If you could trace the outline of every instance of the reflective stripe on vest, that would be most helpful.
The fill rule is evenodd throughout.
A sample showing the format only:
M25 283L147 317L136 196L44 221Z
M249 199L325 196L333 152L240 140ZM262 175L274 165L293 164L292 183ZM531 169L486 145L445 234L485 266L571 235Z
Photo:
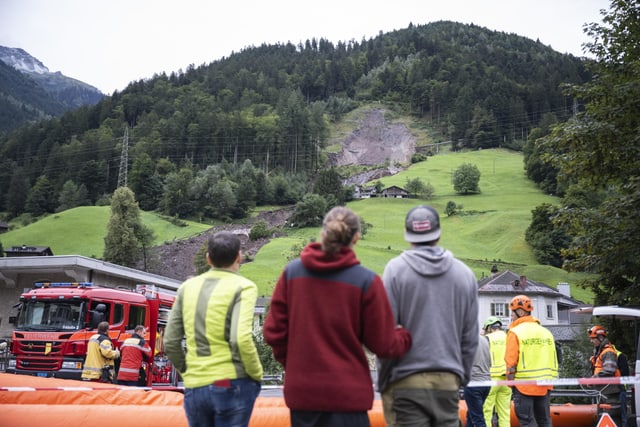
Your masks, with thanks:
M492 379L505 379L506 365L504 358L506 350L506 332L499 330L486 335L489 340L490 347L491 361L490 375Z
M509 330L518 336L519 346L519 356L515 379L552 379L558 377L558 371L556 351L553 336L549 330L543 327L536 322L524 322Z
M598 375L603 369L603 359L602 357L605 353L612 352L616 354L616 360L620 353L612 344L607 344L596 357L594 368L594 375ZM614 376L618 377L621 375L618 367L617 367ZM617 366L617 362L616 365Z

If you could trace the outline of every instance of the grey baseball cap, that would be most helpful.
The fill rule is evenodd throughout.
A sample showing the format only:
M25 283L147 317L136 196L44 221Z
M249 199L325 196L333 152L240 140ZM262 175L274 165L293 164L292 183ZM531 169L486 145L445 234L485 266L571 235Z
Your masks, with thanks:
M405 241L412 243L419 243L435 241L439 238L441 233L439 216L436 210L429 206L421 205L413 208L408 212L405 221Z

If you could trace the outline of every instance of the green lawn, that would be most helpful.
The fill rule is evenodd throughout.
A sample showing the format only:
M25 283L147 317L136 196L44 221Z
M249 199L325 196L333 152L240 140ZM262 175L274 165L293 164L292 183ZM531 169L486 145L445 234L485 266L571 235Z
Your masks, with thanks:
M459 153L443 152L411 167L398 175L381 179L385 187L392 185L404 186L408 178L417 177L435 187L435 197L431 200L373 198L350 202L349 206L372 226L356 247L356 252L364 265L381 274L386 263L409 246L403 239L404 217L410 208L422 203L430 204L440 212L442 231L441 245L450 250L471 267L479 279L489 274L491 266L496 262L501 270L507 268L554 287L559 282L570 282L573 296L585 302L593 300L590 294L576 285L585 275L567 273L561 269L538 265L529 247L524 240L525 231L531 220L531 211L542 203L559 203L557 198L543 194L525 177L522 154L499 149ZM109 207L80 207L47 217L31 225L3 234L1 240L5 248L16 245L49 246L56 255L75 254L98 258L103 254L106 228L110 213ZM318 228L287 230L287 237L274 239L260 250L253 261L242 266L241 272L258 284L261 295L270 295L294 245L316 239L320 233ZM188 237L209 229L211 225L185 221L186 226L180 227L153 213L142 212L142 221L155 232L156 244ZM452 172L463 163L472 163L481 170L480 194L464 196L455 193L451 181ZM463 206L463 214L447 217L443 212L449 200Z
M572 296L588 303L592 298L589 292L578 287L577 283L586 276L574 273L570 274L558 268L538 265L530 248L524 240L525 231L531 220L531 211L541 203L558 203L559 199L544 194L525 178L522 154L503 150L485 150L461 153L443 152L422 162L395 176L381 179L385 187L392 185L404 186L408 178L420 177L424 183L430 182L435 187L435 197L431 200L373 198L349 202L350 207L372 225L365 237L356 245L356 251L363 264L381 274L387 261L409 247L403 238L404 218L407 211L412 207L422 203L432 205L440 212L442 231L441 245L450 250L472 268L479 279L488 275L493 264L497 262L501 270L507 268L554 287L560 282L570 282ZM262 248L253 263L243 266L242 272L257 283L262 294L270 294L274 283L286 262L285 253L297 242L317 238L320 229L306 229L293 231L287 239L277 239ZM474 163L481 171L480 184L481 194L462 196L455 193L451 181L451 173L463 163ZM448 201L453 201L458 205L464 205L463 214L447 217L443 211Z
M50 215L30 225L9 232L2 235L0 240L5 248L26 244L32 246L49 246L55 255L65 255L69 254L80 255L96 258L101 258L104 251L104 239L110 215L110 206L101 206L99 207L79 207L56 214ZM186 238L209 229L211 225L197 223L184 220L185 227L175 225L158 215L142 211L141 215L143 223L154 231L156 245L173 240Z

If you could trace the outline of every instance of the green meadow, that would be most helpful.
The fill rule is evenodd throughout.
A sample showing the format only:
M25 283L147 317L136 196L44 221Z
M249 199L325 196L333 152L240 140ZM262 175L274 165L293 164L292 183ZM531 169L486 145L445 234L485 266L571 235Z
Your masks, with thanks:
M25 244L29 246L49 246L55 255L81 255L96 258L101 258L104 251L104 240L110 215L110 206L91 207L85 206L71 209L55 214L50 215L30 225L13 230L0 236L4 249L14 246L19 246ZM195 235L212 227L210 225L187 221L183 221L184 226L179 226L156 214L142 211L141 217L144 224L153 230L155 237L154 245L159 245L164 242L183 239Z
M408 179L419 177L424 183L430 183L435 189L435 196L430 200L370 198L351 202L347 204L371 226L362 240L356 245L355 250L362 263L380 274L386 262L409 247L403 238L404 220L407 211L418 204L428 204L437 209L441 217L442 236L440 244L470 266L478 279L488 276L492 265L497 264L500 270L508 269L554 287L560 282L570 282L572 296L585 302L592 301L591 293L577 286L586 275L566 272L557 268L537 264L531 249L525 241L525 232L530 223L532 210L541 203L557 204L559 199L542 193L525 175L522 154L498 149L456 153L444 151L395 175L380 180L385 187L393 185L404 187ZM258 284L262 294L269 295L293 245L319 238L318 228L290 231L287 238L275 239L261 249L252 263L243 265L242 272ZM472 163L480 169L480 194L462 196L455 193L451 179L454 169L465 163ZM447 218L444 211L449 200L463 206L462 213Z
M440 211L442 232L441 244L470 266L478 279L489 275L491 266L496 264L500 270L508 269L554 287L560 282L570 282L572 296L585 302L592 302L591 293L577 286L584 275L566 272L560 269L537 264L531 249L524 240L525 231L531 220L531 211L541 203L558 203L559 199L544 194L526 179L522 154L500 149L455 153L445 150L423 162L415 164L399 174L379 180L387 187L393 185L404 187L408 179L418 178L436 188L432 200L374 198L352 201L348 205L370 225L367 233L354 249L364 265L381 274L387 261L409 247L403 238L405 214L410 208L419 204L428 204ZM104 250L104 238L110 213L109 207L79 207L47 217L30 225L3 234L0 239L5 248L16 245L49 246L55 255L76 254L100 259ZM261 295L270 295L274 285L292 253L292 247L319 238L319 228L285 230L288 236L270 240L268 244L262 247L253 261L242 265L241 273L257 283ZM154 213L142 212L142 221L155 232L155 245L189 237L209 229L212 225L186 221L183 226L179 226ZM480 169L480 194L462 196L455 193L452 183L452 172L463 163L472 163ZM464 208L459 214L449 217L443 212L449 200Z

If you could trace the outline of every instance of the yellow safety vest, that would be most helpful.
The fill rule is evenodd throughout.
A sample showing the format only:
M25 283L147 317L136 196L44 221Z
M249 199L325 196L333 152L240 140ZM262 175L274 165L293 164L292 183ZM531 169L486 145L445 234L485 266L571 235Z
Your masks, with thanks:
M490 374L492 379L497 380L505 380L506 364L504 358L506 350L506 333L501 330L497 330L485 336L488 338L490 346L491 361Z
M558 368L555 344L553 336L550 331L536 322L524 322L510 329L518 337L519 345L519 357L515 375L515 379L535 380L550 379L557 378L558 374Z

